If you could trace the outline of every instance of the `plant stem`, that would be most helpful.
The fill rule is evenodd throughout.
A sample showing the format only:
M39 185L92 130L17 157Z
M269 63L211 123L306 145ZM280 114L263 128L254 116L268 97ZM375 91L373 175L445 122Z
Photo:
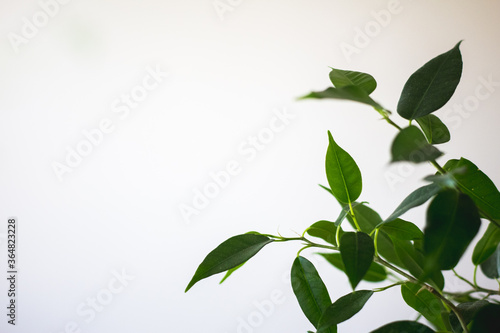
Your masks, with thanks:
M353 210L353 207L351 201L349 201L349 203L350 213L353 219L353 221L357 230L357 231L361 231L361 229L359 225L355 216L355 214Z
M420 284L421 284L419 281L405 272L394 266L381 258L382 257L377 256L375 258L374 256L374 261L382 265L383 265L392 270L403 276L411 282L413 283Z
M455 305L444 296L436 290L430 286L426 285L428 290L429 291L437 297L442 300L443 303L447 306L454 312L458 319L462 328L464 333L469 333L469 331L467 327L467 324L464 319L462 315L458 310Z

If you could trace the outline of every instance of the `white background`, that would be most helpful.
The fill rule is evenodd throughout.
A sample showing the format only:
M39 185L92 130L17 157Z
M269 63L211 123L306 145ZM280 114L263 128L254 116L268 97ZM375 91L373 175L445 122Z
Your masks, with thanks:
M23 26L42 10L38 1L0 1L0 192L1 270L6 272L6 227L8 216L18 217L18 316L15 328L6 323L7 282L0 283L0 332L305 332L312 327L302 314L286 277L300 244L271 244L221 286L218 276L202 281L184 295L184 289L204 256L225 239L250 230L293 236L317 220L336 218L339 208L333 199L316 184L326 184L324 161L329 129L339 144L354 157L363 173L364 188L360 200L366 201L384 217L434 169L427 165L411 166L389 165L389 146L396 132L366 105L337 101L295 101L298 96L328 87L328 66L367 72L378 80L378 88L371 96L393 112L406 79L426 61L452 48L460 39L465 71L453 99L438 113L451 129L453 142L440 147L447 155L438 161L466 156L499 184L499 86L470 110L460 114L452 106L472 102L481 78L500 82L499 1L396 1L397 14L391 14L382 27L372 13L387 9L391 1L304 1L222 0L233 10L217 13L213 0L181 1L72 0L65 4L22 44L13 43L13 34L22 37ZM415 313L402 301L397 288L374 296L359 315L340 325L340 332L366 332L394 319L415 319ZM237 160L242 171L187 223L178 209L182 204L191 205L196 191L212 181L209 173L222 171L230 160ZM115 126L70 173L63 173L61 182L52 168L55 162L64 164L69 149L75 149L85 138L81 131L94 130L105 117ZM276 111L285 109L296 117L249 161L237 148L268 126ZM113 109L113 103L142 83L150 68L169 73L123 120ZM346 276L326 264L317 264L334 300L350 291ZM135 277L113 295L108 289L116 271ZM87 301L98 296L107 303L90 319ZM256 304L269 304L273 292L283 296L264 315ZM423 227L424 207L404 216ZM468 258L457 269L471 279L472 267ZM450 276L447 283L450 291L464 287ZM359 31L368 28L371 36L360 45ZM341 47L358 45L358 52L347 56ZM496 283L480 278L481 285L494 288ZM386 179L393 174L401 177L395 185ZM360 289L380 286L361 283ZM318 259L311 253L303 253L314 261ZM395 122L406 125L395 113ZM87 310L87 316L77 312L78 308Z

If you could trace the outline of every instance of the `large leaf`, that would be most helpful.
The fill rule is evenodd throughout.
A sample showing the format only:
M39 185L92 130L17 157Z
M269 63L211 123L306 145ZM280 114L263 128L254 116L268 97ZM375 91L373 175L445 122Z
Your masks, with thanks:
M362 187L362 182L361 173L353 158L335 142L330 132L328 130L329 144L327 152L325 165L327 178L333 195L342 203L346 204L355 201L361 193Z
M468 195L450 189L439 193L430 204L427 211L426 226L424 230L424 249L426 260L426 271L431 272L437 270L448 270L454 268L478 231L481 223L478 211L474 203Z
M397 321L385 325L375 330L370 332L371 333L428 333L434 333L434 331L428 327L422 324L415 321Z
M399 100L397 108L397 112L405 119L417 119L437 110L444 106L452 96L460 80L462 69L462 60L459 48L460 42L453 49L432 59L410 76L404 87Z
M335 223L328 221L322 220L315 223L309 227L306 231L310 236L316 237L320 238L333 245L337 246L336 239L336 235L337 227ZM342 228L339 232L339 238L343 233Z
M485 300L481 300L479 301L462 303L457 305L456 308L461 315L467 325L470 323L480 309L491 303ZM449 321L454 333L462 333L463 330L459 321L455 313L452 311L449 317Z
M352 288L355 289L357 285L362 279L369 269L373 261L374 251L374 246L372 238L368 234L361 232L347 232L341 238L339 247L345 269L346 274L348 277Z
M421 230L414 224L410 222L400 219L396 219L393 221L382 224L380 230L384 231L393 239L408 240L412 240L419 239L423 238L423 234Z
M441 144L450 141L451 136L449 131L445 124L436 116L432 114L430 114L417 119L418 123L422 129L427 139L430 144Z
M334 99L347 100L354 101L369 105L377 109L383 109L383 107L372 99L366 92L363 88L354 85L350 85L340 88L336 88L330 87L323 91L313 92L307 95L300 98L301 99Z
M274 241L264 235L248 234L234 236L225 241L207 255L197 269L193 277L186 288L185 293L197 282L210 276L236 267L244 263L262 249L266 245Z
M434 160L443 154L443 153L427 142L426 138L419 128L415 126L410 126L401 130L397 135L392 144L391 148L392 162L403 161L407 161L415 163L419 163Z
M484 275L492 279L495 279L500 277L500 244L499 244L493 253L488 258L488 259L483 262L480 266L482 271Z
M384 267L374 262L372 262L369 269L364 276L362 280L372 282L380 282L386 280L387 276L387 273ZM345 272L344 264L340 253L318 253L322 256L331 264L342 271Z
M406 197L402 202L388 218L383 222L389 222L394 220L409 210L413 208L421 205L434 196L441 190L441 187L433 183L419 188Z
M482 263L492 255L495 251L500 242L500 228L496 227L494 224L490 223L487 229L480 240L476 243L472 257L472 261L474 265L478 265Z
M373 294L373 291L369 290L359 290L343 296L337 300L327 308L325 310L319 321L318 329L322 331L327 328L334 327L340 323L349 319L361 310L365 304Z
M476 314L473 321L470 331L470 333L498 333L499 329L500 308L500 304L489 304L481 308Z
M440 329L445 331L445 326L441 314L444 309L440 300L429 291L425 289L421 289L421 286L410 282L407 282L401 286L401 291L403 299L408 305L421 314L430 322Z
M329 75L331 81L335 88L340 88L352 85L357 86L367 93L368 95L372 93L376 88L377 84L374 78L370 75L366 73L358 72L355 71L341 70L333 68L332 69Z
M464 168L465 172L456 174L455 179L459 187L462 191L470 196L480 210L487 214L491 219L500 220L500 193L489 177L485 174L474 164L470 161L462 157L460 160L451 160L446 163L443 168L448 171Z
M316 327L318 327L318 322L324 310L332 303L326 287L314 266L310 261L303 257L299 256L294 261L291 272L291 277L292 287L302 311L312 324Z

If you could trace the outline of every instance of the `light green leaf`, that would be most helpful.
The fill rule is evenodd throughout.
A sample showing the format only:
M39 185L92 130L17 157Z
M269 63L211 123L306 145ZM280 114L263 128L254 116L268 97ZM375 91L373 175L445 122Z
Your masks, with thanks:
M386 280L387 276L387 273L384 267L374 262L372 262L368 271L364 276L362 280L370 282L380 282ZM344 264L340 253L318 253L322 256L331 264L335 267L344 272L345 270Z
M377 84L374 78L370 75L366 73L358 72L354 71L342 70L331 68L332 69L329 75L331 81L335 88L341 88L352 85L357 86L367 93L368 95L372 93L376 88Z
M336 239L336 232L337 228L334 223L329 221L322 220L315 223L309 227L306 231L310 236L316 237L320 238L329 243L333 245L337 246ZM343 234L343 230L339 230L339 238Z
M432 329L422 324L415 321L397 321L385 325L375 330L370 332L371 333L410 333L436 333Z
M470 329L470 333L498 333L500 313L500 304L489 304L481 308L476 314L473 320L472 325Z
M231 269L229 269L219 283L220 284L221 284L228 278L237 270L243 266L246 262L243 263Z
M441 187L435 184L430 184L419 188L406 197L402 202L396 209L384 222L385 223L389 222L394 220L405 213L409 210L413 208L421 205L437 194L441 189Z
M474 203L468 195L452 190L446 190L439 193L430 204L427 211L426 226L424 230L424 249L426 261L426 272L432 272L438 270L449 270L455 267L470 243L478 231L481 223L478 211Z
M327 178L332 192L333 194L341 203L346 204L350 202L354 202L359 196L362 190L362 182L361 173L353 158L335 142L330 132L328 132L329 140L329 144L327 152L325 165Z
M366 92L364 89L357 86L352 85L348 86L345 86L341 88L336 88L330 87L323 91L313 92L298 99L334 99L347 100L354 101L369 105L377 109L383 109L383 107L373 100Z
M472 261L476 266L482 263L491 256L496 249L500 242L500 228L496 227L494 224L490 223L487 229L481 238L476 245L472 257Z
M421 314L430 322L441 330L445 330L445 326L441 314L444 308L440 300L426 289L422 289L419 285L407 282L401 286L401 291L403 299L408 305Z
M415 126L410 126L401 130L397 135L392 144L391 148L392 162L403 161L407 161L415 163L419 163L434 160L443 154L433 146L429 144L420 129Z
M489 302L484 300L479 301L462 303L457 305L456 308L461 315L467 325L470 323L480 309L489 304ZM463 330L459 321L455 313L452 310L449 317L450 326L451 325L454 333L462 333Z
M293 291L304 314L315 327L318 327L319 320L324 310L332 303L327 290L317 271L312 263L304 257L299 256L294 261L291 272L291 279Z
M432 59L410 76L404 87L399 100L397 108L397 112L405 119L417 119L433 112L445 105L452 96L460 80L462 69L462 60L459 48L460 42L453 49Z
M398 218L390 222L385 223L381 226L380 230L385 231L392 239L396 238L402 240L412 240L419 239L423 238L423 233L416 225L412 223Z
M482 271L484 275L492 279L495 279L500 277L500 243L495 250L480 266Z
M450 141L451 136L449 131L445 124L436 116L432 114L428 114L428 115L421 117L416 120L420 126L424 133L427 139L430 144L441 144Z
M369 290L359 290L343 296L337 300L326 309L320 319L318 328L322 330L328 328L333 327L349 319L361 310L369 299L373 294L373 291Z
M368 234L361 232L347 232L341 238L339 247L345 269L346 274L348 277L352 288L355 289L358 284L363 278L369 269L373 261L374 251L374 246L372 238Z
M244 234L232 237L222 243L207 255L197 269L193 277L186 288L185 293L197 282L210 276L236 267L244 263L262 249L266 245L274 241L264 235Z

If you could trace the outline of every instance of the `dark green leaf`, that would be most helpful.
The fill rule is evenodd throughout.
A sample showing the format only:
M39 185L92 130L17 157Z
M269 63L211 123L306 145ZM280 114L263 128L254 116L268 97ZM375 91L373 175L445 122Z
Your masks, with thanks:
M490 304L483 307L477 312L470 330L470 333L498 333L499 329L500 305L496 304Z
M299 256L294 261L291 272L291 279L293 291L304 314L315 327L318 327L318 322L323 312L331 303L331 299L325 286L313 264L305 258Z
M362 279L370 267L373 261L374 251L374 246L372 238L368 234L361 232L347 232L341 238L339 247L347 276L353 289L355 289L357 285Z
M243 234L232 237L222 243L207 255L197 269L193 277L186 288L185 292L187 292L195 283L212 275L234 268L250 259L266 245L274 241L263 235L247 234Z
M349 319L361 310L365 304L373 294L373 291L369 290L359 290L343 296L337 300L326 309L320 319L318 329L324 329L336 326L336 325Z
M490 303L484 300L473 302L469 302L458 304L456 307L459 312L464 320L466 324L469 324L470 322L475 316L479 310ZM459 321L455 313L453 311L450 313L449 320L451 325L454 333L462 333L463 330Z
M396 209L384 222L389 222L397 218L402 215L409 210L413 208L421 205L434 196L441 190L441 187L435 184L430 184L419 188L406 197L402 202Z
M375 330L369 333L434 333L434 331L428 327L415 321L397 321L385 325Z
M423 238L423 233L416 225L412 223L398 218L393 221L382 224L380 229L386 232L390 237L394 239L394 238L402 240L412 240L419 239Z
M462 157L460 160L450 160L445 164L444 169L448 171L454 170L458 168L464 168L466 169L465 173L455 175L456 181L460 189L471 197L479 209L495 220L500 220L500 193L490 178L486 175L475 165L470 161Z
M315 223L308 228L306 232L311 236L320 238L333 245L337 246L336 239L336 232L337 228L334 223L328 221L322 220ZM339 238L343 234L343 230L339 230Z
M449 131L445 124L436 116L432 114L427 115L417 119L417 121L424 133L427 139L430 144L441 144L450 141L451 136Z
M397 135L392 144L391 150L392 158L392 162L403 161L407 161L417 163L434 160L443 154L440 151L428 143L420 129L415 126L409 126L409 127L402 129Z
M410 76L404 87L399 100L397 108L397 112L405 119L417 119L433 112L445 105L452 96L460 80L462 69L462 60L459 48L460 42L453 49L432 59Z
M327 178L333 195L342 203L346 204L355 201L361 193L362 187L362 182L361 173L353 158L335 142L330 132L328 130L329 144L327 152L325 165Z
M437 195L430 204L427 211L426 226L424 230L424 249L426 260L426 271L431 272L438 270L448 270L454 268L478 231L481 223L478 211L474 203L468 195L452 190L445 190Z
M444 308L440 300L429 291L426 289L422 289L419 285L408 282L401 286L402 297L407 304L425 317L430 322L440 329L445 331L445 326L441 314Z
M491 256L496 249L500 242L500 228L496 227L494 224L490 223L487 229L481 238L476 245L472 257L472 261L474 265L478 265L482 263Z
M300 98L301 99L334 99L347 100L354 101L369 105L377 109L384 109L376 102L361 88L357 86L351 85L349 86L345 86L341 88L336 88L330 87L323 91L316 92L312 92L309 94Z
M364 281L373 282L380 282L386 280L387 276L387 273L384 267L374 262L372 262L369 269L363 278ZM342 258L340 253L318 253L322 256L331 264L345 273L345 268L343 263Z
M482 271L484 275L492 279L495 279L500 277L500 244L499 244L496 249L490 256L490 257L480 265Z
M332 68L329 76L332 83L336 88L341 88L352 85L357 86L367 93L368 95L372 93L376 88L377 84L374 78L370 75L366 73L358 72L354 71L342 70Z

